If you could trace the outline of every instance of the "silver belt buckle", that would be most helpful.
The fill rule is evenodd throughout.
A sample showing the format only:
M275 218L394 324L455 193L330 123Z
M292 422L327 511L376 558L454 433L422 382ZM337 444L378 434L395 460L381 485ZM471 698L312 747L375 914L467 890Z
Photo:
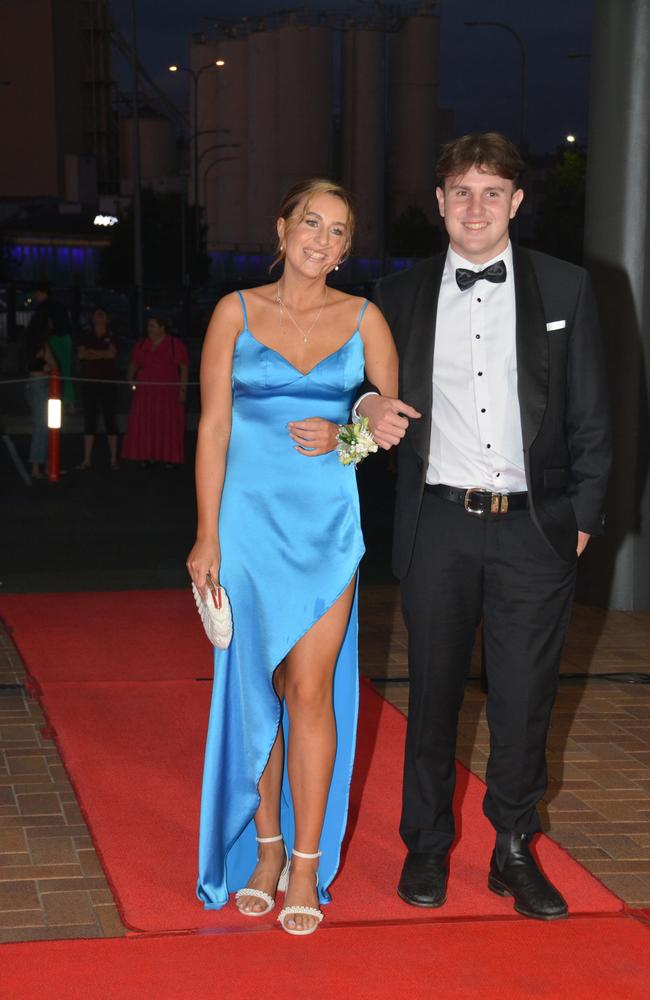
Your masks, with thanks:
M472 494L485 491L480 488L468 488L465 493L464 502L464 509L469 513L481 516L485 512L484 510L476 509L470 506Z

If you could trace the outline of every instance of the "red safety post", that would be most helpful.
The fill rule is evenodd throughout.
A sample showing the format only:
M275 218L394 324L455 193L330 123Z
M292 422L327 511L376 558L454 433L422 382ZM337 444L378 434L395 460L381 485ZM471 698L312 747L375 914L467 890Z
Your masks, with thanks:
M49 482L58 482L60 477L60 439L61 417L61 379L59 373L52 373L49 380L49 389L48 408L47 412L49 433L49 467L48 478Z

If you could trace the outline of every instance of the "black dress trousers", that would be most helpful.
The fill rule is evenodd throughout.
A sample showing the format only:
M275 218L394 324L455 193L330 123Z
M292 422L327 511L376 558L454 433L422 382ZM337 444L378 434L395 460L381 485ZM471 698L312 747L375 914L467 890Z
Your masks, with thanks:
M545 747L551 712L557 689L560 658L569 620L574 589L577 558L567 561L557 555L534 525L527 510L498 514L476 515L425 490L419 521L412 564L402 583L403 608L408 631L410 691L400 834L409 850L447 852L455 836L452 804L455 782L455 755L458 714L462 701L477 626L483 619L486 669L488 679L487 716L491 735L484 811L497 831L533 834L540 828L536 807L547 786Z

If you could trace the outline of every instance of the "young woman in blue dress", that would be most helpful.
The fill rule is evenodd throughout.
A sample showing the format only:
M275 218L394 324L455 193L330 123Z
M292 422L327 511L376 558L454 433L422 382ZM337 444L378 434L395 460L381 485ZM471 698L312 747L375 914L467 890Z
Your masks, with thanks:
M193 581L203 591L208 573L226 587L233 608L234 636L230 649L216 654L214 691L205 763L200 835L198 896L208 908L221 908L235 889L237 907L245 916L262 917L274 908L277 889L287 888L279 923L290 934L313 933L323 916L318 903L329 903L328 886L336 874L345 826L354 747L358 695L356 609L357 568L363 551L354 466L343 466L335 452L339 423L346 423L364 375L386 396L397 396L397 354L388 326L375 305L326 285L326 278L349 254L355 221L349 194L334 183L318 179L296 185L286 196L277 218L278 261L284 265L280 279L269 284L224 296L216 306L206 334L201 363L201 411L196 458L197 538L186 563Z

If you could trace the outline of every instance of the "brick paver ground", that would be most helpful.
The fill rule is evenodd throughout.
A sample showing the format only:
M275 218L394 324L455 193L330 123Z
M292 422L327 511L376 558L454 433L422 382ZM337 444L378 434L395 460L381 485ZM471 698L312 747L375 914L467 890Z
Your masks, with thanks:
M119 936L125 933L101 865L54 743L49 739L38 703L23 689L24 671L10 636L0 627L0 941L27 941L40 939Z
M650 685L604 680L602 674L650 674L650 614L627 614L577 607L563 664L563 674L549 742L550 785L543 811L549 834L615 892L633 906L650 908ZM9 635L0 626L0 942L52 938L119 936L125 933L87 829L53 742L48 737L38 703L25 691L23 667ZM408 692L406 677L406 636L399 612L397 590L391 586L368 586L361 591L361 664L363 673L374 679L379 689L401 710L406 711ZM470 681L460 721L459 759L483 778L489 747L483 696L477 681ZM479 654L476 650L472 674L478 675Z

